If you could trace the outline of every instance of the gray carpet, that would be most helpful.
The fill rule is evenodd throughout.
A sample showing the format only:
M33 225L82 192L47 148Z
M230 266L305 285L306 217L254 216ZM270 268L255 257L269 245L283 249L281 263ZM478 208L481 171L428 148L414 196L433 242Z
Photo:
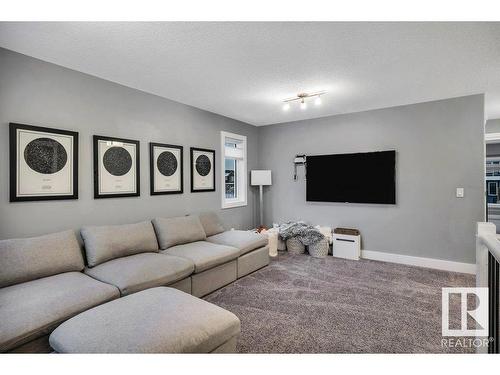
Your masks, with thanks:
M316 259L306 255L291 256L281 252L277 259L271 261L270 265L229 285L209 295L205 299L236 314L241 319L242 329L237 351L244 353L417 353L470 352L470 349L449 349L441 347L441 287L474 286L475 278L470 275L367 260L351 261L331 257ZM459 304L450 303L451 308L458 317Z

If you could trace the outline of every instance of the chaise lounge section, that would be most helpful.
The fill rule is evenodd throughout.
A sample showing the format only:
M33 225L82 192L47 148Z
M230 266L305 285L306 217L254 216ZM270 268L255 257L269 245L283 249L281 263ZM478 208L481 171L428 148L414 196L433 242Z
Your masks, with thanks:
M269 264L269 256L268 239L264 236L253 232L237 230L232 230L214 234L207 238L208 242L221 245L230 246L238 249L239 253L237 266L238 272L237 277L240 278L252 272Z
M268 237L264 235L255 233L253 231L233 230L226 231L216 212L209 212L204 212L198 215L206 233L208 242L233 247L239 249L239 255L237 261L237 277L240 278L269 264L269 254Z
M237 259L239 255L238 249L228 246L210 243L206 241L206 233L202 224L198 216L189 216L169 218L155 218L153 222L158 239L162 254L170 256L177 256L188 260L194 264L194 272L192 276L192 294L199 298L234 281L237 279Z
M169 218L157 218L152 221L157 235L162 254L171 255L186 258L194 263L194 273L192 277L192 294L198 297L204 296L234 281L238 278L246 275L269 264L269 257L268 240L266 236L248 231L231 230L226 232L217 214L213 212L207 212L197 215Z

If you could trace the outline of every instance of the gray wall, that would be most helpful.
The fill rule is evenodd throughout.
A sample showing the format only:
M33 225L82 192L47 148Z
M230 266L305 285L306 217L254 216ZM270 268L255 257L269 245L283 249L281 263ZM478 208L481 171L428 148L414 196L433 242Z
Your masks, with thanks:
M306 220L317 224L360 228L362 235L363 249L471 263L475 263L475 222L484 220L484 96L476 95L445 100L329 117L319 119L267 126L259 129L259 167L273 170L273 185L265 190L266 223L298 219ZM380 205L333 203L309 203L305 201L304 170L300 170L298 182L294 182L292 161L295 154L325 154L373 151L395 149L397 153L397 205ZM455 197L455 187L465 187L465 198L459 199Z
M83 225L96 224L130 223L159 216L172 216L212 209L220 210L221 203L219 177L220 137L219 131L224 130L248 136L248 169L256 168L257 162L258 129L253 126L90 76L0 48L0 238L25 237L71 228L78 229ZM79 200L9 203L8 175L8 122L14 122L65 129L76 130L80 133L79 178ZM118 198L93 200L92 134L96 134L141 140L141 196L136 198ZM184 145L184 195L149 196L149 161L148 146L149 141ZM189 150L191 146L216 149L217 191L208 193L190 193ZM254 192L250 188L247 207L229 209L220 211L222 217L229 226L247 228L254 226L255 207Z
M220 210L219 167L217 171L217 191L213 193L189 193L189 146L220 149L220 129L248 136L248 169L268 168L273 170L273 186L265 189L266 222L301 219L324 225L357 227L362 231L364 249L468 262L474 262L474 223L483 219L484 206L483 197L484 186L483 96L479 95L440 101L257 128L243 123L12 52L0 49L0 184L0 238L24 237L92 224L128 223L160 216L171 216L211 209L217 209L229 226L247 228L254 226L257 210L254 190L250 186L248 207ZM80 196L79 200L9 203L8 178L8 122L15 122L80 131L79 182ZM397 206L305 202L305 185L302 169L299 182L292 182L292 157L298 153L315 154L397 149ZM107 135L141 140L141 197L93 200L92 134ZM171 196L149 196L148 143L151 141L184 145L185 194ZM465 199L457 199L454 195L457 186L465 187Z

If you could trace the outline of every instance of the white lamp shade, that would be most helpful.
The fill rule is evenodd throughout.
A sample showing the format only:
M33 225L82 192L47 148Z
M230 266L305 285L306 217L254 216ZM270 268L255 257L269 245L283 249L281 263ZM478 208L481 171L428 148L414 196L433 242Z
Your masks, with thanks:
M251 185L257 186L262 185L272 185L271 174L271 170L252 170L251 173Z

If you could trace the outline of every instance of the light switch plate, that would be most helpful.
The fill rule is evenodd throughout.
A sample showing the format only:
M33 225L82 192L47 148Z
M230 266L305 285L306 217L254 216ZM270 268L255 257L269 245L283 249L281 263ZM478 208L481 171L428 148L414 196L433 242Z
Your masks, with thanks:
M464 196L464 188L456 188L456 197L459 198L463 198Z

